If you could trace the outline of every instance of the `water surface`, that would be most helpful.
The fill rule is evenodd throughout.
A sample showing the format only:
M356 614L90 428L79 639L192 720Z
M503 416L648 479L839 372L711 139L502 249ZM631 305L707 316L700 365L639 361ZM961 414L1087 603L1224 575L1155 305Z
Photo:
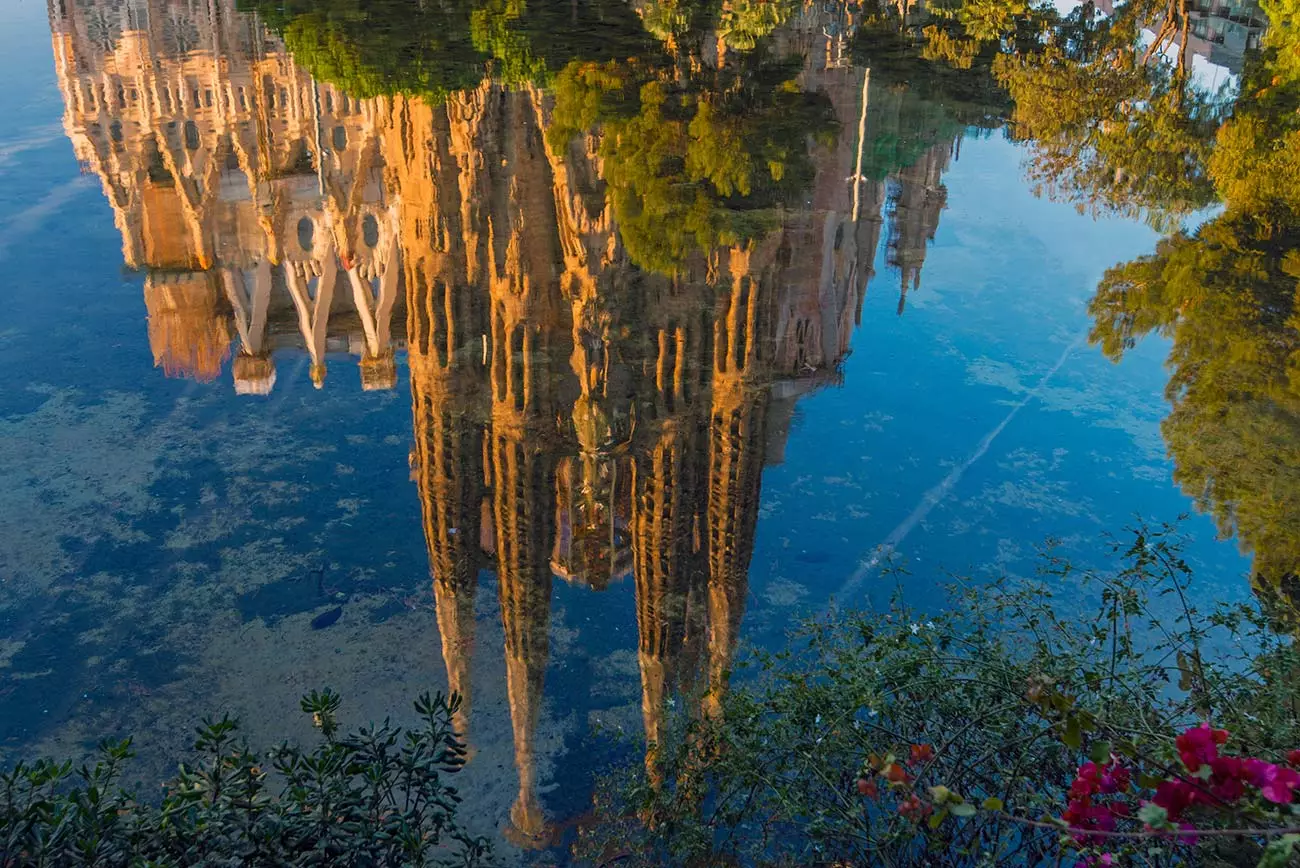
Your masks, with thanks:
M716 693L745 644L773 645L796 617L837 604L883 604L898 586L914 603L939 606L945 573L1030 575L1047 537L1080 563L1104 563L1107 538L1140 515L1159 522L1183 515L1199 592L1216 601L1249 595L1251 562L1175 482L1164 438L1167 338L1149 337L1112 362L1089 343L1091 300L1106 269L1152 251L1160 236L1144 222L1037 196L1025 173L1028 147L1005 133L999 114L930 98L864 44L856 6L805 6L757 42L667 35L646 8L591 3L580 22L539 15L514 26L534 48L491 72L450 35L437 70L385 43L391 68L350 78L330 63L325 36L290 51L276 33L292 23L218 2L56 0L47 13L26 0L3 11L0 157L0 260L8 277L0 339L0 581L0 758L82 752L105 734L135 733L141 781L166 774L204 712L233 710L256 745L310 736L296 699L313 686L341 691L349 721L404 715L421 689L456 689L468 699L460 722L475 753L463 779L473 824L529 847L587 808L600 727L655 736L667 696ZM655 148L717 135L639 175ZM681 113L704 105L725 121L701 134ZM699 164L693 185L662 174ZM653 113L650 86L669 95Z

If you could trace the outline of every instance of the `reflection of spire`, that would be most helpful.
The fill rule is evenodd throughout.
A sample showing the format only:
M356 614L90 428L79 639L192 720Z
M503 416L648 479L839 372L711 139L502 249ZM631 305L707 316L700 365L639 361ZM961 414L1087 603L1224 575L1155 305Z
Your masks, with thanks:
M438 621L450 690L462 695L463 703L455 726L467 739L471 697L468 669L475 625L474 602L479 564L480 506L482 495L482 427L475 423L474 403L479 392L476 361L462 353L443 354L441 362L433 346L446 347L447 328L436 332L425 315L432 309L456 310L450 285L440 282L430 286L411 281L408 285L410 367L415 435L413 467L419 485Z
M765 437L766 390L748 390L738 384L728 384L723 388L715 387L709 431L708 516L709 606L709 710L716 711L738 639L740 624L743 617L757 521Z
M468 668L475 627L474 602L480 558L481 505L484 494L483 416L486 374L480 340L486 329L485 298L469 283L463 225L475 219L462 210L462 192L472 193L465 165L473 155L473 135L462 128L477 121L473 112L459 122L453 119L462 103L457 98L437 107L399 96L392 99L385 122L389 130L422 129L424 136L386 135L384 157L392 184L401 192L396 214L407 309L407 338L415 432L413 468L419 482L438 621L450 689L464 697L456 727L468 740L471 697ZM376 305L392 304L385 294L389 278L386 273ZM453 125L460 123L459 136L453 134Z
M510 191L510 197L492 197L485 271L490 294L493 500L500 603L505 637L507 688L514 734L519 793L510 813L514 832L526 845L539 843L546 828L535 781L534 739L542 702L543 681L549 653L551 577L550 556L554 540L555 444L556 383L549 362L562 357L567 329L560 312L559 285L562 258L554 226L540 216L555 211L550 171L542 145L540 121L533 98L525 92L493 92L483 142L493 174L494 190Z
M729 269L733 280L729 295L723 298L716 326L712 399L708 432L707 510L709 586L709 698L705 708L713 714L717 709L737 642L744 609L756 525L765 442L765 411L768 391L761 387L762 365L770 353L765 338L769 333L769 297L778 281L768 268L755 267L779 254L761 247L742 252L732 250Z
M941 211L946 207L947 191L941 180L942 173L947 170L953 152L954 142L942 142L933 146L917 161L898 173L896 189L890 194L889 205L891 213L888 238L888 264L899 269L901 276L901 290L898 313L903 313L907 291L918 288L928 242L933 240L937 231Z
M635 567L637 618L639 640L638 657L642 688L642 705L647 745L662 744L664 703L686 643L688 594L701 574L696 563L693 543L694 515L699 492L692 420L683 425L672 421L663 426L656 442L633 463L632 504L632 544ZM647 772L654 778L656 774L653 752L647 753Z
M549 654L551 577L549 558L552 539L548 501L554 485L553 460L525 431L494 433L492 445L494 502L499 593L505 641L507 692L514 732L516 765L519 777L519 793L510 815L515 830L527 839L538 840L546 828L538 797L535 776L534 737L542 702L544 676Z
M473 394L456 382L455 374L437 367L429 358L411 354L411 374L415 436L413 467L420 489L426 545L428 549L439 629L450 690L463 696L463 704L455 724L458 731L468 739L471 696L468 669L474 634L474 603L479 557L479 506L482 496L482 431L466 410Z

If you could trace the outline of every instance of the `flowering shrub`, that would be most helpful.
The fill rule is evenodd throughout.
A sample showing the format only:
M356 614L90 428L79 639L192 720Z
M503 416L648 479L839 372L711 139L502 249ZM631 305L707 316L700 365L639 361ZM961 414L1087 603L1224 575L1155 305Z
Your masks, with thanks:
M955 585L943 613L921 614L895 601L888 610L833 614L802 627L779 654L754 653L745 675L736 672L716 714L687 713L650 753L652 770L618 766L601 783L594 821L581 830L573 852L579 861L625 865L697 864L982 865L1285 864L1300 836L1300 730L1294 710L1300 655L1252 604L1200 612L1173 527L1137 530L1114 550L1117 566L1110 572L1077 569L1046 554L1037 581Z

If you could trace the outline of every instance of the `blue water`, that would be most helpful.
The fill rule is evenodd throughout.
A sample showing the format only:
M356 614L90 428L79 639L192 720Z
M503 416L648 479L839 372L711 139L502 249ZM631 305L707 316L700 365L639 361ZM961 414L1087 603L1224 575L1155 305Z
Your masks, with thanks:
M78 755L106 733L135 732L141 780L167 773L202 713L229 709L239 714L255 744L310 735L296 708L298 694L324 684L342 692L350 721L402 714L418 690L448 685L424 535L420 489L412 480L412 378L399 322L393 387L365 392L357 355L335 334L323 389L312 388L309 359L282 298L275 387L268 396L236 395L228 358L212 383L164 376L148 344L143 272L124 267L122 237L97 176L81 173L66 135L45 9L25 0L0 13L0 194L0 266L5 274L0 329L0 761L39 751ZM1198 588L1215 600L1247 597L1249 562L1176 487L1161 438L1167 345L1153 337L1112 365L1087 343L1087 302L1106 267L1150 251L1158 237L1139 222L1089 217L1032 194L1021 176L1022 149L997 133L965 136L941 179L948 193L916 287L899 315L899 271L889 266L883 235L839 383L814 389L794 376L778 387L797 392L787 432L750 445L766 456L758 501L741 509L755 524L739 643L774 644L795 618L837 604L882 606L897 587L916 605L938 606L945 575L1030 575L1038 546L1051 537L1078 563L1105 564L1107 536L1136 520L1170 521L1181 515ZM636 732L642 724L635 581L625 573L603 591L553 578L548 615L531 614L549 636L544 689L526 738L511 721L494 555L484 556L473 600L477 635L464 651L474 694L466 788L477 824L503 830L518 796L520 762L531 765L542 810L552 823L583 811L592 770L588 735L597 725ZM574 457L572 438L531 442L538 454ZM339 599L347 601L338 624L314 631L308 623ZM555 493L548 489L540 522L552 521ZM906 566L906 576L881 576L884 561Z

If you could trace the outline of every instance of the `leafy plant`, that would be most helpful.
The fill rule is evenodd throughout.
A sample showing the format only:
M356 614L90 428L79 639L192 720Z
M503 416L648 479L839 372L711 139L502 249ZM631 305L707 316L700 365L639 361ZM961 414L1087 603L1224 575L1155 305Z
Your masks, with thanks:
M158 805L142 802L120 785L123 766L131 756L131 740L101 743L98 761L74 770L71 762L38 761L18 764L0 777L0 866L57 865L138 866L235 865L247 866L340 865L479 865L490 855L487 840L469 835L455 820L460 797L445 779L463 766L465 749L450 724L460 697L424 694L414 703L421 724L406 731L387 722L340 735L337 714L341 698L327 689L304 696L301 706L321 732L323 741L309 750L285 743L259 757L239 736L237 722L228 716L204 720L194 745L200 759L181 768Z
M1118 860L1157 865L1203 861L1284 863L1291 846L1300 731L1291 695L1300 658L1290 640L1270 632L1256 608L1246 606L1200 611L1174 528L1138 528L1113 552L1121 566L1114 572L1080 571L1047 554L1038 580L957 585L942 613L922 614L895 600L887 611L840 612L803 626L780 653L755 655L755 677L697 713L681 715L670 735L648 748L648 770L618 768L601 785L596 820L583 831L576 849L580 859L624 865L689 864L778 865L1035 865L1080 859L1108 865Z

